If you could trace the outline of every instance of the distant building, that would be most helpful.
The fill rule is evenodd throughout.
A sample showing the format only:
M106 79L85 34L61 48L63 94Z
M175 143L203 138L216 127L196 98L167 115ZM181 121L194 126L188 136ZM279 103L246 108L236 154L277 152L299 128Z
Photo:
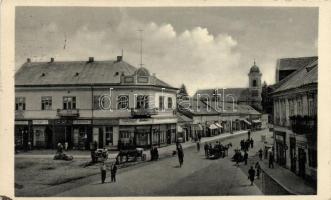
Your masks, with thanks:
M182 104L183 107L178 111L192 119L190 137L194 139L198 137L199 134L202 137L208 137L218 135L224 133L231 133L237 131L252 129L260 129L261 121L261 113L252 108L251 106L242 104L235 104L227 102L221 102L209 101L205 99L196 100L198 99L193 99L190 104L186 105Z
M222 89L224 88L214 89L205 89L199 90L195 93L194 98L209 96L209 98L213 100L214 98L214 101L217 97L219 101L234 102L237 104L243 104L248 105L259 111L262 111L262 99L261 95L262 91L262 85L261 81L262 73L261 73L259 68L254 61L254 65L250 68L248 75L249 79L248 88L228 88Z
M131 144L147 148L153 145L163 146L176 142L176 130L177 118L175 114L177 89L169 85L155 76L150 74L146 68L136 68L122 60L122 56L118 56L116 60L108 61L96 61L91 56L88 61L58 62L52 59L48 62L33 62L29 59L18 71L15 76L15 144L17 148L53 148L59 143L67 143L70 149L89 149L91 141L96 141L99 147L116 148Z
M314 59L304 65L300 61L298 66L293 66L298 69L284 78L278 83L276 83L277 86L271 94L273 99L274 135L274 149L277 162L297 174L308 179L309 178L316 181L317 175L317 116L318 72L318 59Z

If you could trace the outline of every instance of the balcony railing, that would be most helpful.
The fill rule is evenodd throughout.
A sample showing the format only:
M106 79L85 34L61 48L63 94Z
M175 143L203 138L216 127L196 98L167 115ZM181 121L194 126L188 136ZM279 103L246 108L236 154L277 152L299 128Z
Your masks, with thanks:
M316 136L317 130L317 117L315 116L302 116L298 115L296 116L292 116L290 117L291 127L292 131L297 134L315 134Z
M155 108L150 108L146 109L131 109L131 113L132 117L151 117L152 115L156 115L158 114L158 110Z
M65 110L67 109L57 109L57 116L62 117L79 117L79 110L77 109Z

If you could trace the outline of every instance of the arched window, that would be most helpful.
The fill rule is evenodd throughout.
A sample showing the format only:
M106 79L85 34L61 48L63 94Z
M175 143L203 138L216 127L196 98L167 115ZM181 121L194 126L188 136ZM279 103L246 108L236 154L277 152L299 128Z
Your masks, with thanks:
M252 83L253 87L255 87L257 86L257 81L255 80L253 80L253 85Z

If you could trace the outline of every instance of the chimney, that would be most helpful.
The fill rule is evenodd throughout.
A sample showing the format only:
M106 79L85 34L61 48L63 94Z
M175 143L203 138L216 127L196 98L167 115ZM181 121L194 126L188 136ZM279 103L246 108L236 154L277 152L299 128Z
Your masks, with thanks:
M117 56L117 62L123 61L122 60L123 57L122 56Z
M89 62L94 62L94 57L89 57L88 63Z
M54 62L54 58L51 58L50 61L52 64Z
M31 61L31 59L29 58L27 58L27 63L30 63Z

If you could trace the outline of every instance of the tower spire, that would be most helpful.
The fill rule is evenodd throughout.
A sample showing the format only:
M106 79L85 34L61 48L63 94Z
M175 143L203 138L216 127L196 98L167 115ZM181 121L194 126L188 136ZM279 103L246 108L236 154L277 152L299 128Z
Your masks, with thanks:
M254 67L256 64L255 58L254 57Z

